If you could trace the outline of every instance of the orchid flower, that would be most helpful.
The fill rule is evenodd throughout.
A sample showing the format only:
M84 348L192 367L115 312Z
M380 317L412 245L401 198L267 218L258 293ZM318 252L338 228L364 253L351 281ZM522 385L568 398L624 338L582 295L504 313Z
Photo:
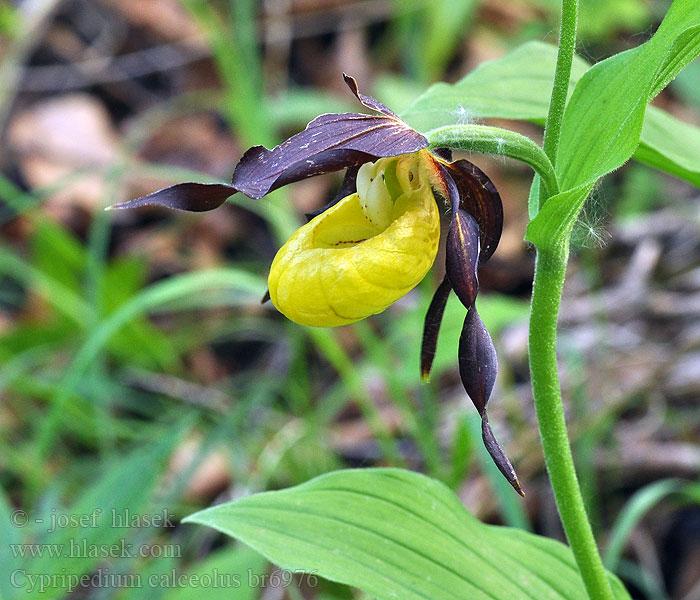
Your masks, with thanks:
M303 325L330 327L348 324L379 313L414 288L426 275L435 260L440 240L440 212L436 196L445 201L452 214L446 242L446 274L434 296L426 316L421 353L421 377L429 377L445 305L452 289L467 310L458 350L459 373L465 389L481 416L483 442L501 472L519 493L523 493L513 467L492 433L485 410L498 372L494 345L474 306L479 287L476 269L494 253L501 235L503 218L501 198L488 176L467 160L450 161L451 151L443 148L430 153L428 140L375 98L360 93L355 79L344 74L345 82L361 104L378 114L345 113L320 115L303 130L271 150L256 145L244 153L235 169L231 184L181 183L110 208L119 209L156 205L187 211L212 211L237 191L255 200L284 185L317 175L347 169L346 176L334 201L308 216L310 221L298 229L279 250L270 267L267 298L288 318Z

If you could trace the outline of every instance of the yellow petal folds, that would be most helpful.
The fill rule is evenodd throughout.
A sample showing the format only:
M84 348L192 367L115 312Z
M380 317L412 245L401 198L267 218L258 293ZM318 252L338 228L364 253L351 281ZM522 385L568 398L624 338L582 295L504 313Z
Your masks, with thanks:
M424 277L433 263L437 252L440 233L439 213L430 183L435 177L435 162L426 150L365 164L360 168L357 178L357 191L297 230L278 252L272 264L268 281L271 300L278 310L295 322L309 326L338 326L354 322L382 311L417 285Z

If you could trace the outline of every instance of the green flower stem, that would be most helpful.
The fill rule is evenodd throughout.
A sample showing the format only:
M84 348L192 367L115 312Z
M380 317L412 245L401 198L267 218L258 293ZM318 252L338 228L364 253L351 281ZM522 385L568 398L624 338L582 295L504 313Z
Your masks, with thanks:
M568 92L571 71L575 49L578 13L578 0L563 0L558 53L553 86L543 140L543 149L553 164L556 164L557 153Z
M507 156L525 163L532 167L541 178L547 195L552 196L560 192L554 168L548 157L538 145L529 138L516 132L500 128L481 125L449 125L432 130L426 134L431 146L435 148L441 146L481 153Z
M590 526L577 477L566 426L559 380L556 350L557 323L569 252L568 231L563 239L545 250L538 247L532 295L529 334L529 356L534 400L546 464L561 520L590 600L613 600L613 594ZM559 50L543 145L544 149L552 164L555 163L568 91L569 79L575 46L578 6L578 0L563 0ZM543 178L540 190L541 206L550 196Z
M529 354L533 393L545 460L560 516L588 595L593 600L613 600L613 595L595 541L586 512L577 477L567 432L558 375L556 349L557 321L569 252L567 243L545 251L538 250L537 255L531 307L529 338Z

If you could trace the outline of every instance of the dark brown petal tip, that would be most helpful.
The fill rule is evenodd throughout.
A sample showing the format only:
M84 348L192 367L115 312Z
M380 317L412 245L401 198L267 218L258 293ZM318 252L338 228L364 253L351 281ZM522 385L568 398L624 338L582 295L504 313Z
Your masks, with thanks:
M261 304L264 304L271 300L269 289L267 289L262 299L261 300Z
M223 184L209 184L188 182L174 185L152 193L148 195L107 207L107 210L115 210L128 209L149 206L158 206L185 211L200 212L212 210L223 204L226 199L237 192L234 186Z
M476 218L481 234L480 262L485 263L495 251L501 236L503 225L503 210L501 198L493 184L486 174L473 164L466 160L459 160L452 163L443 165L448 169L458 188L460 197L460 207Z
M472 306L468 311L465 319L459 342L458 358L460 375L464 388L480 414L485 415L486 406L494 386L498 369L498 363L496 351L490 336L477 312L476 308Z
M395 118L399 120L399 117L385 105L371 96L366 95L359 92L359 88L355 78L344 73L343 74L343 78L346 84L359 101L366 107L370 109Z
M312 176L335 171L378 159L417 151L429 145L425 137L411 128L380 103L367 96L359 95L359 99L367 106L384 114L378 115L367 115L358 113L324 114L311 121L303 131L291 137L271 150L261 146L252 147L242 157L233 174L232 183L235 188L251 198L260 198L272 190L286 184Z
M478 292L478 283L477 270L479 262L480 242L479 227L473 216L461 209L456 209L452 216L446 243L446 271L452 287L462 303L467 309L473 305Z
M510 461L502 448L496 439L491 429L490 425L486 416L482 417L482 437L485 447L498 468L510 484L520 496L525 497L525 494L521 486L516 473Z
M421 350L421 380L425 382L429 381L431 371L436 349L439 331L445 308L448 297L451 290L451 285L446 275L442 282L435 292L425 318Z
M309 221L332 207L346 197L356 192L356 182L357 174L359 170L359 166L355 166L347 169L342 183L335 196L330 202L316 210L308 212L305 215L308 221Z

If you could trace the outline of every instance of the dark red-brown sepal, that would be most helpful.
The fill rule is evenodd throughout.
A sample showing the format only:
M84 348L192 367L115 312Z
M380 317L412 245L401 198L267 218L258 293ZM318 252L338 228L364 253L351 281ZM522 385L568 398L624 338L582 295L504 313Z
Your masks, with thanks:
M367 107L382 114L370 115L357 113L323 114L311 121L303 131L291 137L271 150L261 146L253 146L242 157L233 174L232 185L238 190L252 198L260 198L270 191L287 184L313 176L336 171L379 159L417 151L429 146L427 139L409 126L385 106L373 98L360 94L354 79L345 75L345 80L356 97Z
M495 251L501 236L503 225L503 208L500 196L494 185L485 173L469 161L461 159L451 163L443 163L456 184L460 199L460 207L475 218L479 226L481 241L479 261L483 264Z
M496 465L516 491L523 497L524 494L511 463L492 432L486 412L486 408L494 386L498 369L497 355L491 337L473 305L468 311L460 338L458 355L460 376L464 387L467 393L480 414L482 421L482 438L486 448Z
M129 209L147 206L158 206L185 211L200 212L212 210L222 205L226 199L237 192L235 188L226 184L211 184L188 182L174 185L135 199L112 205L107 210Z
M506 479L519 495L524 497L525 495L514 468L507 456L495 437L488 421L486 414L482 415L482 439L485 447L495 464Z
M474 304L479 288L477 269L479 264L480 244L480 237L478 224L474 217L459 207L453 211L446 242L446 273L452 287L462 303L467 309Z
M498 370L498 359L492 340L474 305L468 310L460 337L458 355L459 369L460 375L464 388L480 414L483 415L495 383Z
M448 278L446 275L442 282L435 292L425 317L421 350L421 380L425 382L429 380L436 349L441 322L443 317L446 304L451 290L451 286Z

